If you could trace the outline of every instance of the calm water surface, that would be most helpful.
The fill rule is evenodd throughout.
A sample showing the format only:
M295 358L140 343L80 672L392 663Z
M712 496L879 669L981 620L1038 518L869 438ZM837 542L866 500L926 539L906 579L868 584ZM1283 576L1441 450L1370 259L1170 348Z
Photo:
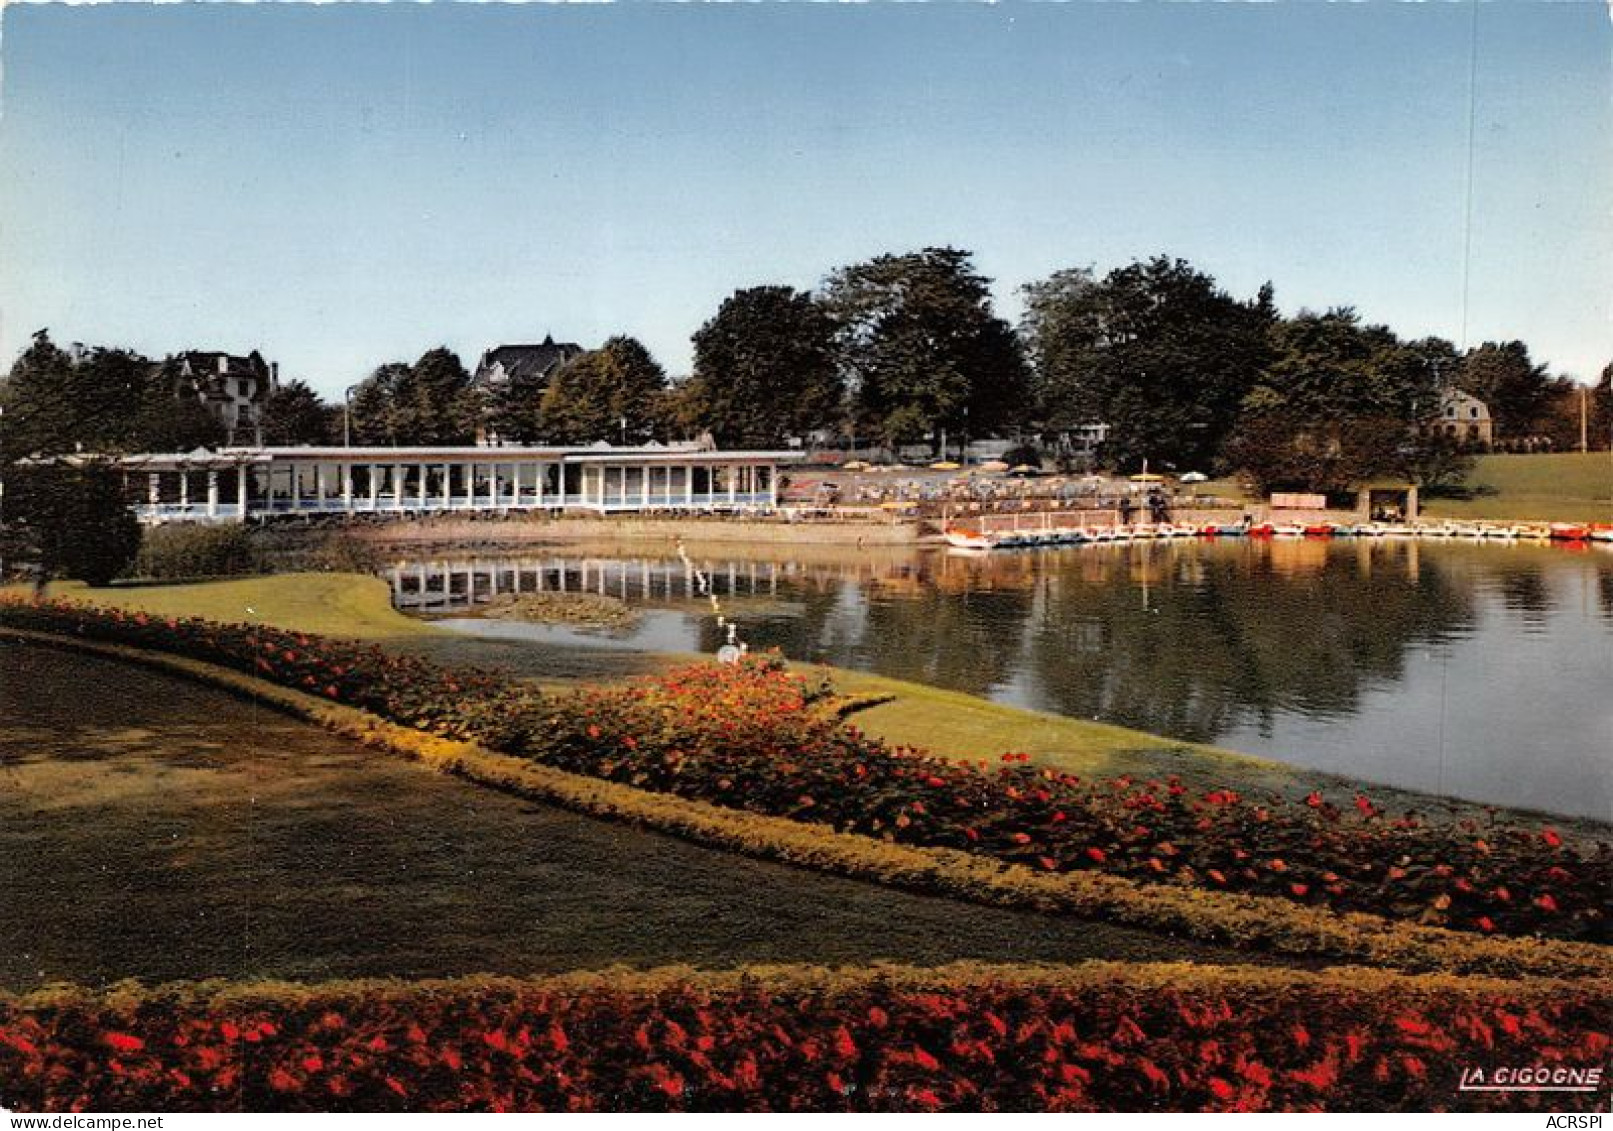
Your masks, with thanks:
M1390 785L1521 807L1613 820L1613 552L1518 545L1221 541L958 555L941 551L810 564L698 559L751 647L778 647L788 655L948 687L1005 702L1223 746ZM719 630L681 562L658 558L531 557L404 562L396 569L401 607L451 613L516 587L605 592L644 610L637 628L616 635L468 618L447 622L482 634L621 647L711 652L720 643Z

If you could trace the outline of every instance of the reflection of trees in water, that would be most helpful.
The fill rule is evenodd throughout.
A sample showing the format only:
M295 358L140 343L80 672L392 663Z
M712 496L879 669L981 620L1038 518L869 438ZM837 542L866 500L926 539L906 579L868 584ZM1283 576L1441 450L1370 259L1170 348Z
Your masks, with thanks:
M740 637L757 650L776 648L792 659L812 661L831 661L855 647L862 634L862 600L857 582L838 577L821 577L793 580L788 589L789 611L758 613L742 610L734 618L740 625ZM699 622L700 649L714 651L726 637L709 615Z
M854 578L824 572L796 580L788 587L792 614L761 617L741 615L742 635L756 647L777 647L793 659L816 660L983 695L1009 681L1021 660L1025 627L1032 615L1040 572L1033 556L1004 556L990 561L930 554L914 562L874 569ZM702 648L714 648L720 634L710 619L701 624Z
M1020 663L1025 643L1025 627L1033 612L1035 593L1033 588L977 589L947 592L928 587L914 598L874 601L868 609L867 633L857 651L857 666L900 678L982 695L1008 682Z
M1509 611L1520 613L1522 622L1535 628L1544 625L1554 604L1543 570L1538 567L1516 566L1498 575L1498 587L1503 605Z
M1325 717L1354 711L1367 684L1399 678L1408 645L1438 641L1473 624L1471 591L1427 564L1408 559L1408 547L1381 543L1362 555L1345 550L1310 556L1302 569L1284 558L1284 546L1136 547L1109 557L1111 568L1101 578L1073 569L1060 570L1030 650L1037 678L1053 709L1076 717L1094 717L1194 740L1209 741L1247 719L1267 723L1279 708ZM1135 561L1149 558L1149 590L1145 598Z
M1597 582L1598 600L1602 617L1613 623L1613 569L1605 566L1598 570Z

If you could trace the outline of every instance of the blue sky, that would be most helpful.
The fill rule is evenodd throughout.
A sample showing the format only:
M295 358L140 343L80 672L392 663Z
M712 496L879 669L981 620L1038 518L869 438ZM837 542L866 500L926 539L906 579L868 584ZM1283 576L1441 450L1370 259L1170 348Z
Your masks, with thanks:
M1018 317L1017 286L1065 266L1111 267L1162 252L1188 259L1243 296L1271 278L1284 310L1347 304L1407 335L1522 339L1557 371L1590 379L1609 358L1613 231L1613 31L1602 4L1460 3L1096 5L135 5L6 7L0 37L0 356L6 365L33 332L160 353L186 348L258 349L331 395L382 362L448 343L471 363L487 345L555 336L593 346L614 332L638 335L675 375L689 368L689 336L734 288L772 281L813 287L831 268L882 253L945 243L973 249L1007 316Z

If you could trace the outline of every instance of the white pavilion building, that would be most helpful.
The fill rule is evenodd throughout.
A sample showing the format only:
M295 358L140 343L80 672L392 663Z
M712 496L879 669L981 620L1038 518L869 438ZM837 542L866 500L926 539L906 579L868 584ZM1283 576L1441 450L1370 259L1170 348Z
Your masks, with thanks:
M753 510L778 504L778 466L800 460L801 452L702 449L693 445L632 447L330 447L244 448L130 455L119 458L139 519L148 522L223 522L282 515L544 511L630 512L660 510Z

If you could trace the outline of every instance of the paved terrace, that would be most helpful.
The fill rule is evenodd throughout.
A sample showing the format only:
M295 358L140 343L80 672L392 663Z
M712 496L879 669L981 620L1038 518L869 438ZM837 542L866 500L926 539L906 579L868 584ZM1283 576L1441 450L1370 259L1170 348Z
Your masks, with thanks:
M119 459L138 517L145 522L230 522L270 516L354 513L431 513L539 510L608 513L662 510L737 511L778 505L778 466L800 460L800 453L785 451L719 451L688 446L596 447L329 447L261 448L130 455Z

